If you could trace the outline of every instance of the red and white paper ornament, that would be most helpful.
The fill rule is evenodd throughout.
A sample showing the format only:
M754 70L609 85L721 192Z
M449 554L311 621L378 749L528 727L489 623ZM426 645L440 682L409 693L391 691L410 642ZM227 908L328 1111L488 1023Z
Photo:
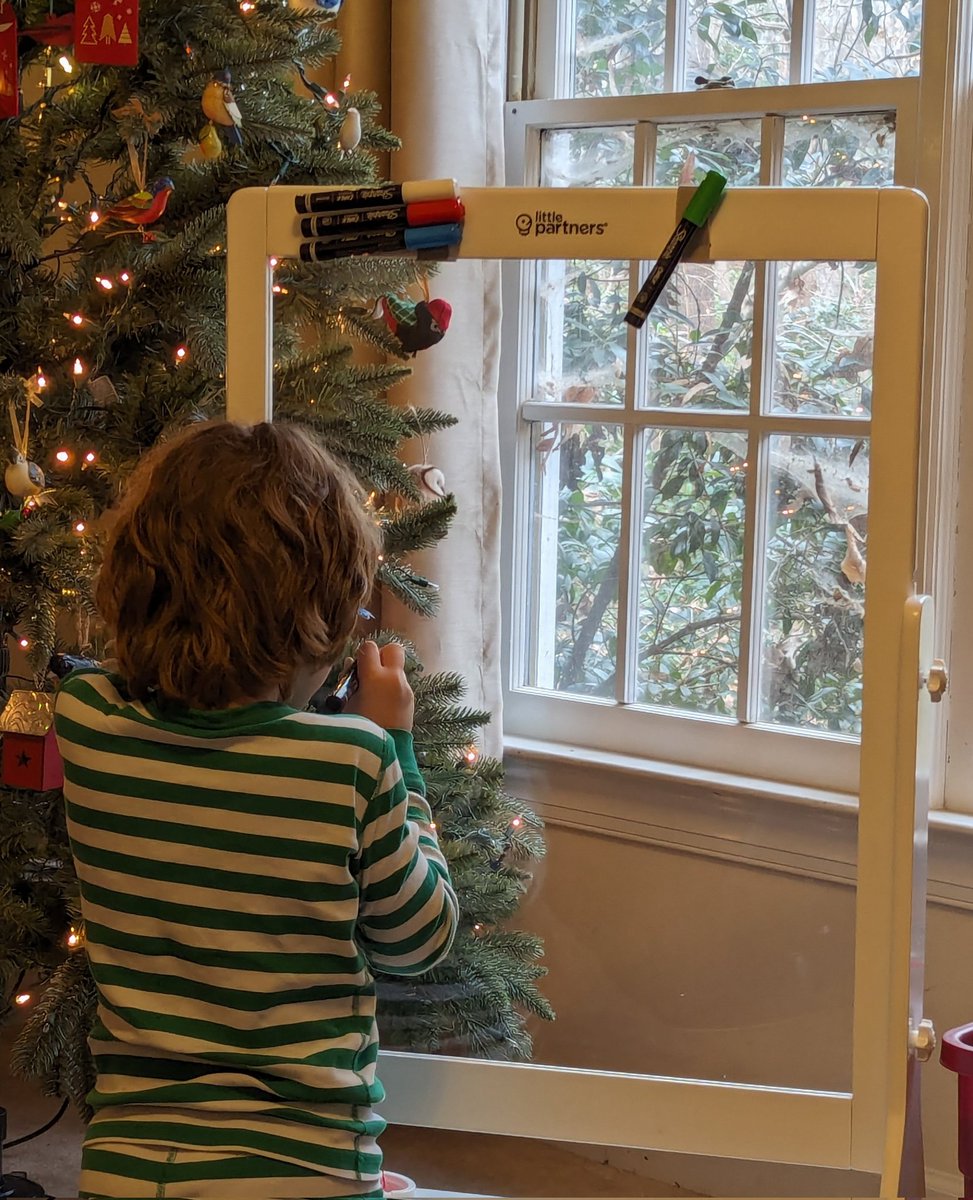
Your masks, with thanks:
M75 57L77 62L119 66L136 66L138 61L138 27L139 15L138 0L76 0L75 15Z
M19 112L20 89L17 41L17 24L13 6L4 0L0 0L0 118L9 118L17 116Z

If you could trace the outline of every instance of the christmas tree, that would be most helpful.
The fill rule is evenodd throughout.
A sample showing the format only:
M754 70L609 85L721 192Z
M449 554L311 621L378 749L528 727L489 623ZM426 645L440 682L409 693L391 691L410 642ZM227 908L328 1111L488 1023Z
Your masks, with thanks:
M0 0L0 18L17 18L20 112L0 122L0 400L10 420L11 446L0 519L0 659L8 748L25 735L44 745L53 655L105 653L90 599L101 517L140 454L183 423L222 414L225 334L225 203L236 188L274 184L368 184L378 178L377 156L397 145L380 123L375 95L314 82L338 50L334 1L305 10L272 0L142 0L137 47L120 9L109 22L84 0L73 15L45 0ZM526 1015L553 1016L537 985L541 947L535 936L507 928L543 848L538 819L504 791L501 766L477 754L476 737L488 715L463 706L460 677L426 674L411 660L417 702L416 744L464 913L456 948L446 964L417 981L379 980L380 1022L386 1047L513 1057L530 1055ZM276 278L276 414L307 423L360 478L385 534L380 588L422 614L435 614L437 586L410 569L409 553L444 537L455 505L435 474L407 470L398 456L405 439L426 439L453 423L443 412L396 409L384 396L407 369L389 312L401 313L422 283L414 262L360 257L313 267L280 264ZM32 1010L15 1050L14 1068L84 1109L92 1075L85 1042L95 1003L59 791L44 776L28 788L7 754L0 796L0 1018L22 1003ZM12 112L10 89L0 99Z

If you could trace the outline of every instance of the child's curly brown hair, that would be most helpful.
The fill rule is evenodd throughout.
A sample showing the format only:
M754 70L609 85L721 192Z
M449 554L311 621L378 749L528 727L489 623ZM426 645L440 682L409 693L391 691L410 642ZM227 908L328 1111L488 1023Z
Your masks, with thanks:
M115 513L96 587L95 601L114 639L118 668L135 699L155 697L188 708L217 709L262 698L277 688L283 697L296 670L305 665L321 668L339 657L376 572L381 542L376 524L365 508L354 477L305 430L285 423L247 425L217 421L194 424L145 455L134 472Z

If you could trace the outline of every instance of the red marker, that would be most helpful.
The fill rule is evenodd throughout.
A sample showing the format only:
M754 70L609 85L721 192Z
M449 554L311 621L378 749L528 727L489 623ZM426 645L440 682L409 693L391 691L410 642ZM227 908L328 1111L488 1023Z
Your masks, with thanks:
M301 218L301 235L306 238L320 237L335 233L350 234L381 229L415 227L463 222L465 215L465 207L459 199L447 199L392 206L330 212Z

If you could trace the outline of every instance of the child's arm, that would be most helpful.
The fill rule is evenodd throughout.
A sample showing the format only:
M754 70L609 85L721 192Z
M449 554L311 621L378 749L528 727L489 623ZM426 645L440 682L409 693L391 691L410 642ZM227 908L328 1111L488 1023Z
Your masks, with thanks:
M360 892L359 943L373 968L394 975L418 975L439 963L449 951L458 923L458 905L424 793L424 784L416 764L411 733L393 729L386 744L382 775L367 807L361 835L358 876Z

